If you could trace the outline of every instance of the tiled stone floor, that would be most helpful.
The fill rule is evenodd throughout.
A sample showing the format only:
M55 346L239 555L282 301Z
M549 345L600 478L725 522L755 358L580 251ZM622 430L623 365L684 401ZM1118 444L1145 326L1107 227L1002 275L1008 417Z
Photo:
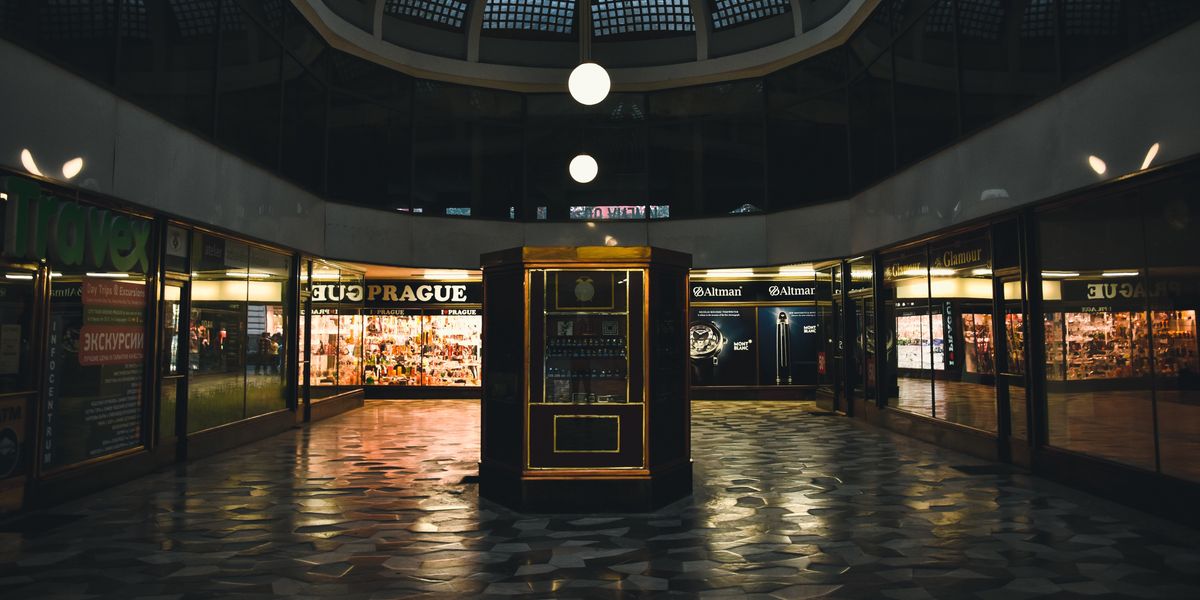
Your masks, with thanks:
M519 515L478 499L475 485L460 482L477 468L479 403L465 400L383 403L168 472L155 474L45 512L82 517L35 535L0 534L0 598L240 598L280 596L354 598L466 597L595 598L622 597L877 598L912 600L927 598L1200 598L1200 540L1196 533L1022 474L968 476L950 466L981 462L908 439L865 428L844 418L810 415L798 404L697 402L694 411L695 498L648 515Z

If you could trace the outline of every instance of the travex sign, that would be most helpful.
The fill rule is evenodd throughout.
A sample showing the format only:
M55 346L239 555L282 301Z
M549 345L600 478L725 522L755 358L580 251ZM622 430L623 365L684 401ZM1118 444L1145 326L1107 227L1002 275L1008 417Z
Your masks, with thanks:
M482 284L478 282L440 282L425 280L372 280L364 284L350 283L314 283L311 287L311 298L314 303L362 304L372 307L386 307L403 305L464 304L480 304L482 300Z
M146 272L149 268L148 246L152 229L150 222L97 207L85 206L73 201L64 200L46 192L34 181L16 177L0 178L0 186L8 195L5 210L3 256L18 260L47 261L56 268L76 266L99 271L114 270L120 272Z
M819 295L826 300L828 296L827 284L823 286L814 281L699 281L693 280L691 284L691 301L701 303L736 303L806 301L817 300Z

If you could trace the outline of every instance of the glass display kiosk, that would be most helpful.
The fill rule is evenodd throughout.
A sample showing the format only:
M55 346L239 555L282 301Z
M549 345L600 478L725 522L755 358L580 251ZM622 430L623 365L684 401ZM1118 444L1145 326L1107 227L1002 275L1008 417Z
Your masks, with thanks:
M649 510L691 494L688 391L687 312L689 255L650 247L525 247L487 254L482 257L484 290L481 495L517 509L553 512Z

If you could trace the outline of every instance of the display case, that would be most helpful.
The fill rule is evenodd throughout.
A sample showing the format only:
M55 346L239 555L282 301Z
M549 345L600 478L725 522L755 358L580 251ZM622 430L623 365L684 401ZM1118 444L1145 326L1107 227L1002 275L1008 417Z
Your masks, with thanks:
M517 508L552 512L648 510L691 493L691 467L688 450L687 276L690 256L654 248L522 248L484 255L484 328L481 495Z

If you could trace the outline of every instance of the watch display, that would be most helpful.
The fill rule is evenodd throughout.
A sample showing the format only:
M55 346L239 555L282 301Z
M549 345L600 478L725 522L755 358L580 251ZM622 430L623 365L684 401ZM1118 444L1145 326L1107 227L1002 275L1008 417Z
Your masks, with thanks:
M724 336L713 322L692 322L689 328L689 354L692 359L705 359L710 357L714 366L718 364L719 354L725 342Z

